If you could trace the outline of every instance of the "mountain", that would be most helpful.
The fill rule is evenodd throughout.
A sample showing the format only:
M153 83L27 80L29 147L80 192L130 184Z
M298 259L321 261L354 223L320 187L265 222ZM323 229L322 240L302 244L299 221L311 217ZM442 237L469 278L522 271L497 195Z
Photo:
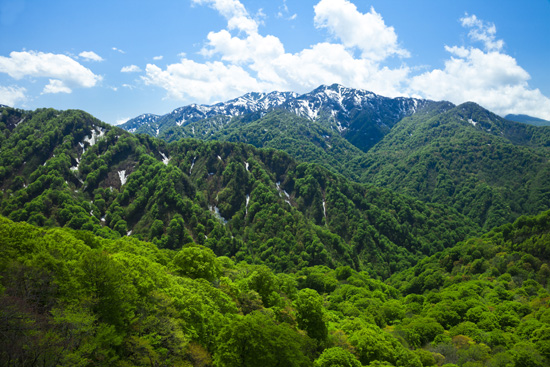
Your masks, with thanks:
M512 221L522 214L534 214L550 208L550 163L548 159L548 151L550 144L550 128L530 126L506 120L473 103L466 103L427 119L423 116L411 116L400 121L382 141L369 151L361 162L362 172L361 180L427 201L452 206L488 230L496 226Z
M146 128L151 129L155 132L158 127L157 121L162 117L160 115L148 114L143 114L135 118L129 120L119 126L132 133L136 132L138 129L148 127Z
M436 204L426 204L377 187L356 184L317 165L298 162L285 153L271 149L258 149L241 143L207 142L185 139L170 144L146 135L132 135L121 129L103 123L81 111L58 111L50 109L23 111L8 109L0 124L0 163L1 213L10 219L45 226L64 226L76 229L85 229L108 238L131 235L153 242L162 248L177 249L189 242L204 244L219 254L254 263L264 263L279 271L294 271L308 265L348 265L384 276L413 264L421 258L478 232L480 228L467 218L453 210Z
M175 126L184 126L190 123L215 117L220 117L222 122L227 122L230 117L245 115L258 112L260 114L280 105L287 100L298 96L294 93L286 92L256 93L253 92L223 103L219 103L211 106L194 104L176 109L170 113L162 116L147 114L141 115L119 126L127 131L141 133L146 133L152 136L156 136L162 131Z
M354 145L365 152L390 131L391 127L404 117L420 112L436 109L445 110L454 107L450 103L411 98L386 98L364 90L347 88L337 84L329 86L323 85L308 93L300 95L290 92L250 93L236 99L210 106L195 104L177 109L153 122L148 122L138 117L120 126L125 129L156 136L169 129L175 130L179 127L183 128L193 123L195 128L192 137L201 138L205 135L201 124L210 132L221 131L232 118L238 116L247 121L253 121L264 116L271 109L282 109L320 124L337 132ZM196 123L203 119L205 123Z
M506 117L504 118L512 121L524 123L537 126L550 126L550 121L534 117L528 115L518 114L509 114L505 116Z

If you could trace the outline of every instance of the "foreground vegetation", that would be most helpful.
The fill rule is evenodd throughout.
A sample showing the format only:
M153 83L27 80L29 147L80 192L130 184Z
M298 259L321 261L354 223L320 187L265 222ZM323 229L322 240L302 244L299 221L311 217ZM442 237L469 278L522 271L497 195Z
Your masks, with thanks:
M483 237L469 240L424 260L409 271L394 276L388 285L345 266L333 269L323 266L307 267L293 274L275 273L265 266L236 263L228 257L216 257L209 248L191 243L178 250L160 250L153 244L126 237L116 240L100 238L87 231L62 228L44 229L0 218L0 272L1 276L0 317L0 358L5 365L204 366L415 366L547 366L550 358L549 249L550 211L535 217L523 217L514 224L498 228Z

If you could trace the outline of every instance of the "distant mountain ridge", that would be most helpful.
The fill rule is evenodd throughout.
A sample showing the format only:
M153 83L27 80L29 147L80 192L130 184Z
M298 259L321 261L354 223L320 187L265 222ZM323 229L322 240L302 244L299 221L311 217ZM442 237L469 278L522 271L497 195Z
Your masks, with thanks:
M505 119L513 121L518 122L524 123L537 126L550 126L550 121L538 118L523 114L509 114L505 116Z
M335 84L329 86L323 85L310 92L301 95L291 92L249 93L229 101L209 106L194 104L178 108L168 114L158 117L149 114L136 117L119 126L129 132L145 133L155 137L170 128L183 127L201 120L209 120L210 124L214 123L220 131L233 117L250 115L249 121L259 119L272 109L281 109L320 123L336 131L359 149L366 151L388 133L392 126L406 116L436 108L446 110L455 106L450 103L403 97L391 98L380 96L366 90L354 89Z

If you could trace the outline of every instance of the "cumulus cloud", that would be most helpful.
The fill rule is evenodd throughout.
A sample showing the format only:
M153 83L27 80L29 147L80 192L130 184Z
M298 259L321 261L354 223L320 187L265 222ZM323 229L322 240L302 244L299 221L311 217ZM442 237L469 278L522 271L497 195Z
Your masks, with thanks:
M469 34L468 34L471 39L475 41L479 41L483 43L486 51L499 51L503 48L504 44L503 40L496 40L496 26L492 23L485 22L479 19L474 15L469 16L467 13L463 18L460 19L462 26L465 27L471 28Z
M486 24L473 15L462 18L461 22L463 26L470 29L469 36L472 41L481 41L484 46L484 50L472 47L445 46L446 51L452 56L445 62L443 69L435 69L416 76L412 78L409 87L410 92L432 99L445 99L457 104L469 101L474 101L501 115L512 113L522 113L550 119L550 99L546 97L537 89L531 89L528 84L530 76L517 62L514 58L502 52L503 44L502 40L496 39L496 27L491 24Z
M21 100L21 102L26 100L25 92L26 94L26 89L22 87L12 86L0 86L0 103L9 106L16 106Z
M393 27L387 27L381 15L371 7L370 12L366 13L359 12L355 5L346 0L322 0L314 7L315 15L314 20L316 27L328 29L330 33L339 39L346 47L351 48L355 47L361 51L363 57L369 59L377 61L383 60L392 55L396 55L404 57L409 57L409 52L398 45L397 36Z
M99 62L104 61L104 59L93 51L84 51L79 54L79 56L82 58L87 61L95 61Z
M134 65L128 65L130 66L125 66L121 68L121 72L125 73L136 72L141 72L142 70L138 66Z
M368 14L362 14L349 1L337 0L323 0L316 6L316 23L319 28L327 28L331 35L336 35L343 43L322 42L296 53L287 53L280 39L272 35L261 35L258 30L259 24L249 14L243 5L238 0L192 0L197 4L209 5L227 19L227 28L208 33L205 45L200 53L210 61L202 63L196 62L181 54L181 63L169 65L164 70L153 64L148 64L143 79L148 85L156 85L166 90L170 98L185 100L191 99L207 102L224 100L252 90L258 91L289 90L304 92L321 84L341 83L350 86L369 89L379 93L393 96L400 94L401 84L410 71L407 67L388 69L379 65L380 61L392 55L406 56L407 52L398 46L397 37L393 28L385 26L383 19L372 9ZM338 21L353 22L352 26L360 26L370 32L380 32L383 39L377 41L355 38L351 35L350 30L338 25ZM345 12L331 15L329 10L339 6L345 6ZM355 50L360 50L361 57L355 57Z
M189 98L204 101L221 100L226 99L229 95L234 96L257 90L266 90L265 86L240 67L233 65L227 65L219 61L213 62L200 63L187 59L182 59L180 63L170 65L164 70L153 64L148 64L146 68L146 75L142 77L145 84L158 86L166 90L169 97L181 100L185 100Z
M67 93L71 93L73 91L63 83L63 81L55 79L49 79L49 84L44 87L43 92L45 94Z
M95 75L92 71L66 55L29 51L17 52L15 51L10 53L9 57L0 56L0 72L5 73L17 80L27 77L35 78L40 77L53 78L43 91L46 93L56 93L60 91L70 93L72 87L81 87L88 88L93 87L102 79L101 76Z
M118 47L112 47L112 50L115 51L116 51L122 54L125 54L126 52L122 50L117 48Z
M155 56L154 55L153 60L158 61L163 59L163 56L161 55L157 56Z
M250 34L258 31L258 23L252 19L243 4L237 0L192 0L195 4L208 5L219 12L224 17L228 20L228 29L242 31Z

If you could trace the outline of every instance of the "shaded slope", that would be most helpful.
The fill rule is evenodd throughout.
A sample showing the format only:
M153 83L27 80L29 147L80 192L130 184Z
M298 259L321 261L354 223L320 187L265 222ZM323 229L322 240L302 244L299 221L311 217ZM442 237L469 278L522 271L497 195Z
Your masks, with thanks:
M428 201L450 205L471 218L487 229L513 220L522 214L533 214L549 208L550 198L550 167L547 157L550 129L531 126L507 121L472 103L467 103L426 120L413 117L404 119L396 125L389 135L367 154L367 158L361 163L364 168L362 180Z

